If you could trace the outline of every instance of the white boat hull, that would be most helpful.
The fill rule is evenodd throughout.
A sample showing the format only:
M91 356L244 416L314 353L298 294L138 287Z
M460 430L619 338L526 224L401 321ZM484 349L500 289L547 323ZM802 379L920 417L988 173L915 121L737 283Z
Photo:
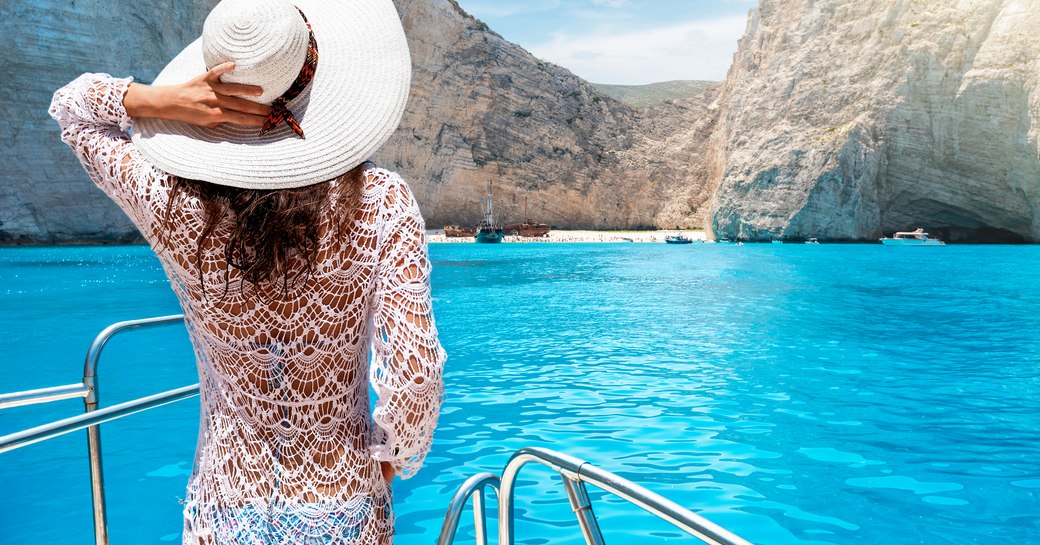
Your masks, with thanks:
M925 240L907 239L884 238L880 239L883 244L893 246L943 246L946 244L940 240L932 239Z

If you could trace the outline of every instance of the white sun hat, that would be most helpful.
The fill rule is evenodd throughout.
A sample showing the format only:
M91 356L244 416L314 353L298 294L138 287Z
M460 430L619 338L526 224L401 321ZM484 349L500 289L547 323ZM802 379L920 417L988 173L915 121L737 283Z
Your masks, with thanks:
M391 0L224 0L207 16L202 36L173 59L154 81L155 86L183 83L224 62L235 61L236 70L223 76L221 81L260 85L265 95L249 98L268 105L286 93L301 74L307 57L312 31L319 58L311 81L301 94L285 103L306 136L302 138L285 122L261 135L261 128L225 123L211 129L180 122L149 118L135 119L132 141L145 157L158 168L179 177L248 189L279 189L301 187L333 179L361 164L389 139L402 118L410 87L411 61L400 18Z

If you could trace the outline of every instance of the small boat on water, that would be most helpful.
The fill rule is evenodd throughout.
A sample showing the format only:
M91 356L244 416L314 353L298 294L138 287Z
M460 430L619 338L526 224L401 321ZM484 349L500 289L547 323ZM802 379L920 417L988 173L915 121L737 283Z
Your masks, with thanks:
M919 228L911 232L896 232L892 238L885 238L879 239L882 244L893 246L944 246L946 243L938 239L930 238L928 233L924 232L923 228Z
M805 242L805 244L819 244L819 242L817 238L808 238Z
M478 243L498 243L502 242L504 235L501 229L496 230L492 229L485 229L481 228L475 236L475 241Z
M498 243L502 242L504 235L503 229L495 223L494 214L492 187L491 181L488 181L486 198L481 201L483 212L483 218L477 227L475 237L476 243Z
M670 244L691 244L695 241L692 238L688 237L680 231L675 234L667 236L665 238L665 243Z

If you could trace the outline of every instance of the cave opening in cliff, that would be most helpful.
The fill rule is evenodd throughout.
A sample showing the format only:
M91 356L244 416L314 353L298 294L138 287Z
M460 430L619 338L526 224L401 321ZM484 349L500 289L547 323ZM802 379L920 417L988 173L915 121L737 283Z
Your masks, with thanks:
M972 227L946 226L935 229L935 234L945 241L953 243L974 244L1028 244L1028 240L1020 234L1007 229L990 226Z

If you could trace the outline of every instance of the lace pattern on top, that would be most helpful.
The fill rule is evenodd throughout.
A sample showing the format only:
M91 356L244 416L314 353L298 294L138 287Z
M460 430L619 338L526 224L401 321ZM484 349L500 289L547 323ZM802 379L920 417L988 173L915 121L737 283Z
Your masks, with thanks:
M429 449L443 394L442 368L446 357L440 345L432 313L429 280L430 269L422 217L409 188L396 174L378 168L367 171L360 186L343 178L330 182L329 206L322 213L319 250L312 275L279 297L251 297L235 287L241 279L224 261L222 238L229 234L229 225L220 225L196 262L196 244L205 222L201 202L190 193L180 199L165 222L172 178L143 159L125 132L132 124L121 103L131 79L116 79L103 74L85 74L55 93L50 112L62 127L62 140L72 147L94 182L124 210L155 250L181 305L198 363L202 410L196 457L185 500L184 544L275 543L294 545L338 544L383 545L392 542L393 517L389 506L390 490L381 476L379 461L389 462L403 479L415 475ZM369 385L378 395L374 412L369 410ZM225 278L230 278L232 288L225 293Z

